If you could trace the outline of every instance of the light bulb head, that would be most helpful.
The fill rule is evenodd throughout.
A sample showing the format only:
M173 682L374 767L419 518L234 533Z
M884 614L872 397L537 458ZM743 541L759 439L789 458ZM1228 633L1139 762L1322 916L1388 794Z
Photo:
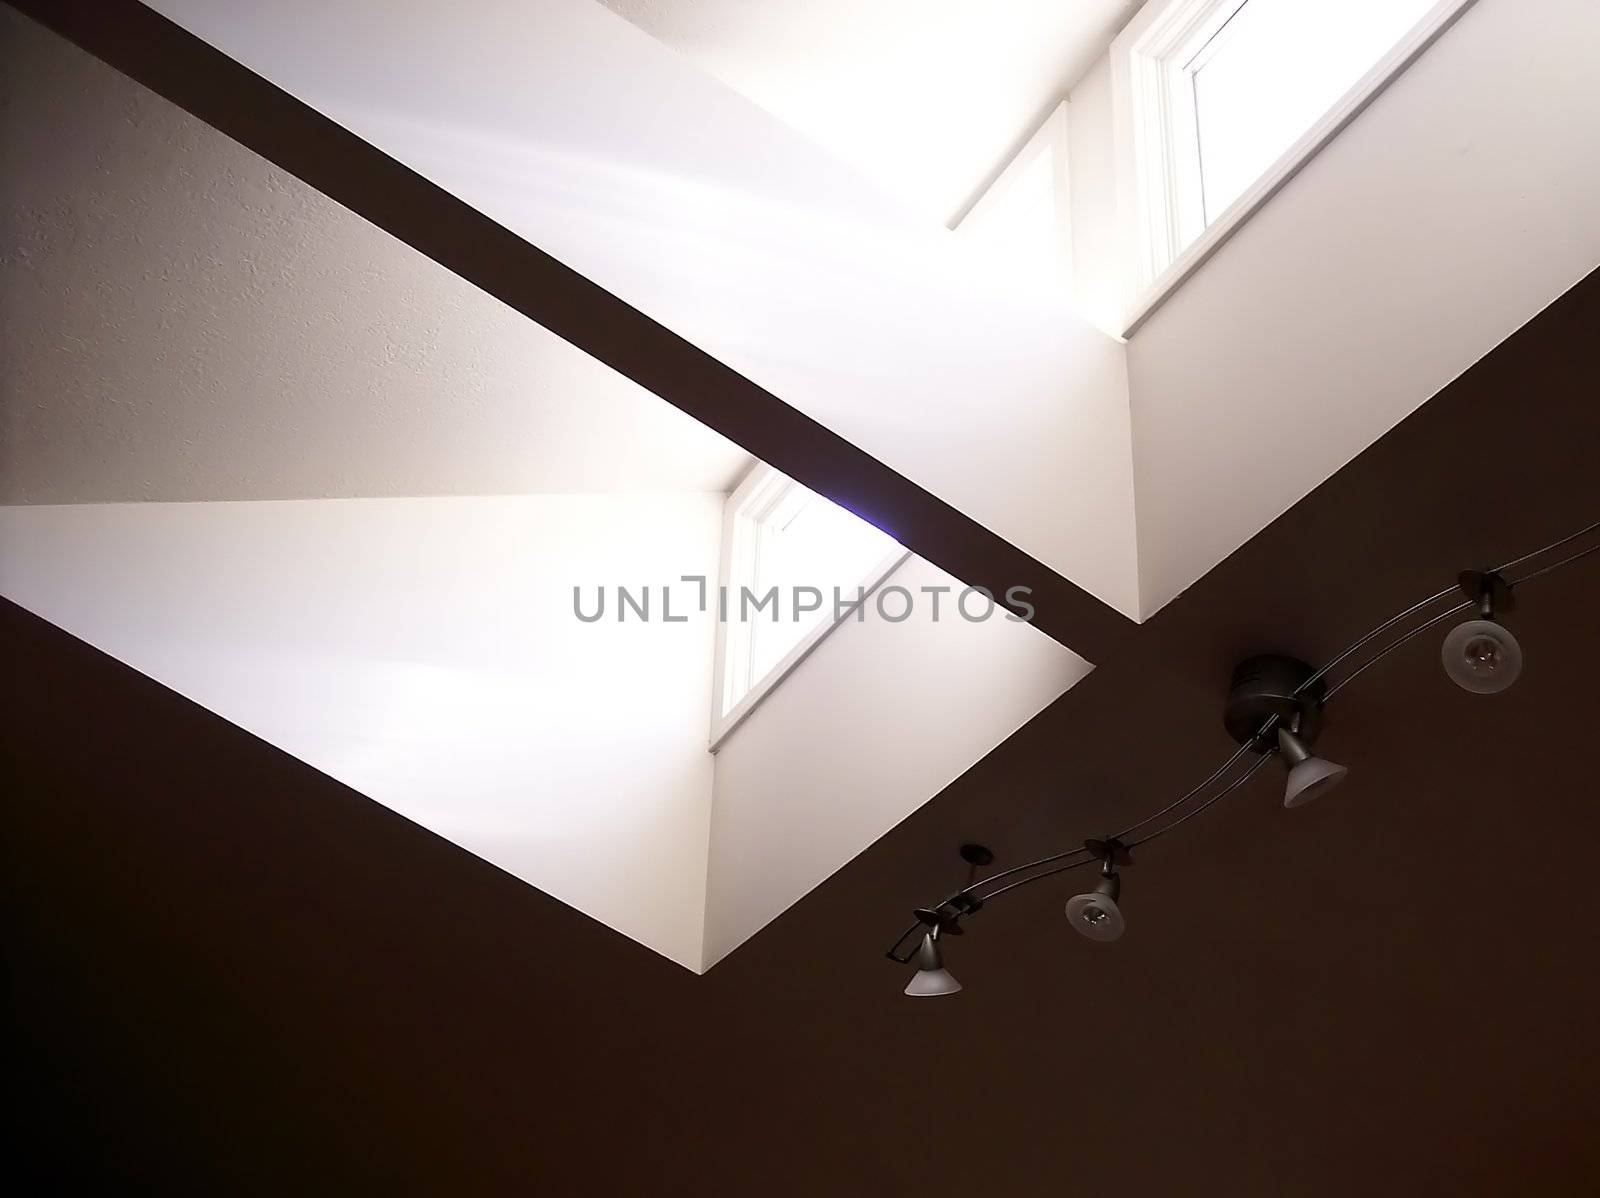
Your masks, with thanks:
M1073 928L1088 939L1100 942L1113 942L1124 934L1126 923L1117 900L1120 894L1120 880L1118 874L1112 873L1103 877L1094 890L1074 897L1066 904L1066 914Z
M1348 773L1348 768L1312 755L1302 741L1286 728L1279 728L1278 735L1280 752L1289 767L1285 787L1283 806L1291 809L1305 805L1337 785Z
M1505 690L1515 682L1521 671L1523 658L1521 647L1514 635L1502 624L1491 618L1473 618L1456 625L1446 636L1441 647L1441 660L1447 676L1463 689L1476 694L1494 694Z
M942 996L956 993L962 989L961 984L945 969L937 942L937 931L930 931L925 933L914 959L918 969L904 990L905 995L920 997Z

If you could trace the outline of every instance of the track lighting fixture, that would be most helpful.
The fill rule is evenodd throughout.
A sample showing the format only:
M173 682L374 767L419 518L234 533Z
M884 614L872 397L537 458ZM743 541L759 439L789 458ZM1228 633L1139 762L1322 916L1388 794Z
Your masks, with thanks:
M1242 662L1235 670L1224 714L1224 724L1240 745L1262 754L1277 750L1288 768L1283 801L1285 808L1301 807L1339 783L1348 773L1347 768L1313 755L1309 747L1319 733L1325 689L1321 676L1303 661L1280 655L1261 655Z
M1447 675L1463 688L1476 693L1495 693L1512 685L1521 670L1522 648L1498 618L1514 608L1513 590L1600 550L1599 521L1492 570L1464 572L1453 585L1421 600L1379 623L1317 670L1297 659L1276 654L1250 657L1234 670L1224 710L1224 725L1238 747L1200 783L1114 835L978 877L979 869L991 865L994 855L981 845L963 845L960 854L969 867L965 887L937 906L922 908L886 955L898 963L918 965L906 994L924 996L954 993L962 988L943 966L939 938L964 932L960 921L1010 891L1098 863L1101 875L1094 888L1069 900L1066 916L1079 933L1095 941L1115 941L1125 932L1118 867L1131 864L1131 850L1174 831L1243 786L1275 755L1288 767L1282 803L1289 808L1305 805L1337 784L1349 771L1312 753L1326 704L1369 669L1420 635L1473 607L1477 611L1445 636L1441 655ZM1551 551L1579 540L1591 542L1552 562ZM900 950L920 932L919 947L902 957ZM1353 666L1350 660L1376 641L1379 645ZM1456 605L1438 611L1440 602L1454 595ZM1241 768L1240 762L1253 755L1254 763Z
M1312 755L1302 741L1286 728L1280 727L1278 731L1279 751L1289 766L1283 802L1284 807L1292 809L1307 804L1339 783L1348 773L1348 768Z
M950 995L960 991L963 987L945 967L938 942L940 928L936 926L925 933L915 957L917 971L905 988L904 994L918 997Z
M1101 878L1093 890L1073 897L1066 905L1066 914L1074 929L1090 940L1108 942L1118 940L1125 930L1126 924L1118 902L1121 888L1117 866L1131 864L1131 855L1127 847L1113 836L1104 840L1085 841L1085 850L1101 861Z
M922 939L915 953L908 957L897 956L898 943L887 955L900 964L915 963L918 968L903 992L909 996L930 997L949 995L961 991L961 985L945 967L939 944L942 935L962 935L961 919L980 910L984 902L964 888L936 907L916 909L917 926L923 929ZM981 844L969 843L961 846L960 857L967 864L969 887L980 868L990 865L994 859L993 852Z
M1477 605L1478 614L1454 627L1446 636L1441 648L1441 658L1447 676L1459 686L1472 693L1491 694L1505 690L1515 682L1521 671L1522 651L1519 642L1498 619L1499 614L1513 610L1515 603L1510 586L1496 571L1467 571L1460 576L1459 585Z

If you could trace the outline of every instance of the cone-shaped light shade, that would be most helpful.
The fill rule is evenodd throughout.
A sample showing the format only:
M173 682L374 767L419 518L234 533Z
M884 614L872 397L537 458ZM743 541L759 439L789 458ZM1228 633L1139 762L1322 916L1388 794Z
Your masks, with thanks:
M1283 802L1286 808L1294 808L1307 804L1339 783L1348 773L1348 768L1311 755L1305 745L1292 733L1280 727L1278 735L1280 750L1289 767Z
M1479 618L1464 621L1447 634L1441 649L1442 664L1449 678L1466 691L1481 694L1499 693L1512 685L1519 675L1522 665L1522 653L1519 643L1509 630L1495 620Z
M1117 901L1120 889L1119 880L1115 874L1103 878L1094 891L1075 896L1066 904L1066 914L1073 928L1087 938L1101 942L1109 942L1120 938L1125 931L1126 923Z
M905 989L905 994L912 996L940 996L952 994L961 990L962 986L944 967L941 954L932 932L925 934L915 958L918 970Z

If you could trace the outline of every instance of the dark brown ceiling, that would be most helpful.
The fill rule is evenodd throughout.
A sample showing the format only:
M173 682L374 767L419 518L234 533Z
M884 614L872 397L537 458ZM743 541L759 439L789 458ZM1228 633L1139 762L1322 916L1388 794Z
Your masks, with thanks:
M1307 809L1283 812L1270 775L1145 853L1126 877L1130 933L1116 946L1091 945L1070 933L1059 911L1074 878L1021 891L981 913L948 955L968 989L948 1001L903 999L904 972L880 957L910 907L956 882L954 846L978 836L1011 861L1126 820L1185 786L1229 748L1217 722L1219 692L1236 657L1271 648L1322 660L1363 628L1471 566L1504 559L1596 517L1600 434L1595 365L1600 276L1591 277L1200 582L1005 745L705 977L697 979L17 609L4 608L5 917L20 1138L12 1159L47 1191L74 1179L113 1193L951 1194L1001 1192L1289 1195L1590 1195L1600 1174L1600 965L1596 958L1600 805L1587 752L1595 736L1600 554L1526 588L1514 623L1529 660L1518 687L1494 699L1465 695L1442 678L1432 634L1397 653L1333 704L1322 748L1353 768L1345 787Z

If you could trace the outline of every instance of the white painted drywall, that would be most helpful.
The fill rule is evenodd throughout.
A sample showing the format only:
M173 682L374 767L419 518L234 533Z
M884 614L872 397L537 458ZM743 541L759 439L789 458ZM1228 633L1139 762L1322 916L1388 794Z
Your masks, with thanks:
M1097 327L1111 335L1121 336L1126 303L1128 255L1122 252L1117 182L1112 79L1108 56L1102 55L1072 90L1068 106L1069 184L1074 267L1072 285L1078 311Z
M803 137L593 0L490 0L470 7L382 0L155 0L154 7L648 314L1122 611L1138 608L1125 364L1120 345L1076 316L1062 298L1022 286L932 222L924 223Z
M953 608L962 584L921 558L911 557L884 585L905 587L915 597L911 619L886 621L870 603L861 622L845 621L723 743L716 756L706 927L706 967L710 967L935 795L1089 671L1088 664L1029 625L996 614L984 622L967 622ZM937 622L925 586L954 588L942 598ZM901 614L903 600L893 595L884 608L891 617Z
M1480 0L1168 298L1128 342L1143 614L1148 617L1405 417L1600 263L1600 71L1600 5L1590 0ZM1100 134L1085 131L1105 72L1098 66L1073 93L1074 228L1079 241L1117 236L1103 221L1106 179L1088 172ZM1493 468L1492 435L1482 462L1462 462L1463 471Z
M1009 270L1034 285L1072 293L1073 270L1070 192L1068 104L1057 106L954 230L958 238L972 246L997 268Z
M686 623L580 622L572 614L571 586L581 583L591 612L594 586L666 584L686 573L717 574L722 496L675 494L0 507L0 593L339 780L690 969L700 968L713 758L707 753L713 624L698 612ZM685 584L677 596L691 613L696 588Z
M634 490L726 491L750 465L749 455L703 425L160 97L5 6L0 9L0 364L0 504Z
M947 224L962 214L972 199L1135 11L1141 0L1014 0L992 5L963 0L807 0L803 3L753 3L749 0L600 0L934 220Z

